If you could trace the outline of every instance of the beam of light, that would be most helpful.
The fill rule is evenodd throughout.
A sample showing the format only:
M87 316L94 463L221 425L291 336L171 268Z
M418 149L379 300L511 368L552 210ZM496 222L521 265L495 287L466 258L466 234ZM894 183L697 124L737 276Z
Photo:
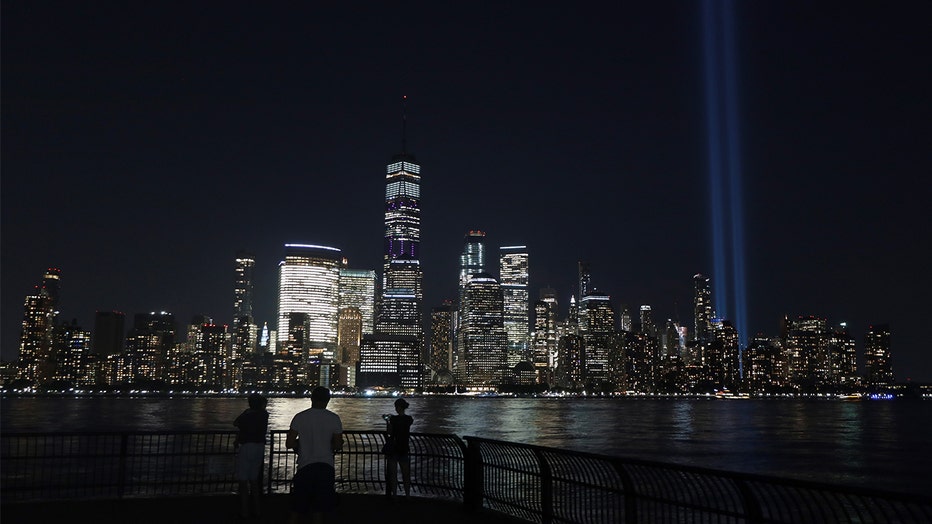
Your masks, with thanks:
M713 275L712 282L714 291L713 300L716 316L727 317L727 261L725 243L724 188L722 183L723 173L722 150L721 138L723 134L721 119L719 60L717 35L713 29L717 25L716 14L713 8L714 1L706 0L703 4L703 13L706 105L707 117L707 144L711 223L712 235Z
M743 198L738 107L738 93L735 48L734 6L732 0L704 0L702 6L703 37L707 139L712 239L714 303L717 316L730 319L738 331L741 348L745 345L747 338L747 323L743 217Z
M740 154L740 136L738 112L738 94L735 49L734 9L731 0L723 11L724 33L726 117L728 143L728 164L731 222L732 260L732 286L734 291L733 306L734 324L739 334L740 346L744 347L748 339L747 325L746 290L744 259L744 228L742 174Z

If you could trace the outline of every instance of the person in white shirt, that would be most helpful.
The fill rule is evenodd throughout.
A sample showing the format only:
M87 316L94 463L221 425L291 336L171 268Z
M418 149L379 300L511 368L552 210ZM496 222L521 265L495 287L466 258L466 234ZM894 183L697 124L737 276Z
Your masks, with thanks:
M326 409L330 399L330 391L324 387L317 387L311 393L311 408L297 413L292 420L286 439L286 447L298 451L298 469L293 479L290 522L296 524L302 516L311 513L314 523L322 522L323 514L331 511L336 507L337 499L335 489L334 454L342 449L343 441L342 435L343 429L340 416Z

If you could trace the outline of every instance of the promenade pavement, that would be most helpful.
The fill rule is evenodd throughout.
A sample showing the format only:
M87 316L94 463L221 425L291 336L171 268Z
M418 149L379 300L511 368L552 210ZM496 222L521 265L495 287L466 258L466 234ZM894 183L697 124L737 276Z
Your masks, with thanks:
M84 523L89 524L203 524L222 523L245 524L287 523L289 514L288 495L279 494L264 496L262 517L245 519L239 517L239 498L234 494L228 495L108 500L88 500L33 502L12 502L0 506L0 520L4 524ZM384 523L402 522L406 524L434 523L453 524L479 523L488 524L517 524L523 521L485 510L470 512L459 502L417 497L401 498L391 501L387 497L374 495L341 494L339 507L324 521L329 524Z

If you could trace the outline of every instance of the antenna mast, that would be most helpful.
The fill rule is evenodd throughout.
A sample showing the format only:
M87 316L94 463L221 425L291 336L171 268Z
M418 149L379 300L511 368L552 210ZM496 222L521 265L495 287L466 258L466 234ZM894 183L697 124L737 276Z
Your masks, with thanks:
M406 99L407 99L406 95L403 95L402 102L402 137L402 154L406 156Z

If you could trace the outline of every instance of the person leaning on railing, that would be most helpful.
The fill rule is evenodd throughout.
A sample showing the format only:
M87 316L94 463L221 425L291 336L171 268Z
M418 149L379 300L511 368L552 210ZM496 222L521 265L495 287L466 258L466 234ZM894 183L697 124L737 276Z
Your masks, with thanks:
M260 478L268 427L269 414L266 408L268 400L259 394L253 394L248 397L249 407L234 420L234 425L239 429L234 444L237 449L235 468L237 480L239 484L240 513L243 518L260 515Z
M410 448L409 444L410 430L414 418L404 413L409 406L408 402L402 398L398 398L394 404L397 415L386 416L386 429L388 434L384 451L386 455L386 478L389 497L395 497L397 489L397 470L400 465L404 489L406 497L410 495L411 476L410 471Z

